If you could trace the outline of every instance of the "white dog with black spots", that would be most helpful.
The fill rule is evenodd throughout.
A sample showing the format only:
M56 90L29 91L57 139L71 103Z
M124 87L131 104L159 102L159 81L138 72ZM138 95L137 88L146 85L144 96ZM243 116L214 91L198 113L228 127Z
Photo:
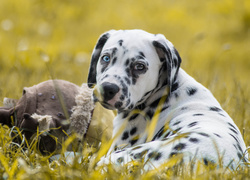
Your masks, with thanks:
M145 164L144 168L149 169L156 168L168 161L173 156L181 155L183 162L189 162L195 159L201 161L206 165L210 163L215 164L221 162L224 167L228 167L235 169L239 163L248 161L248 157L245 144L240 131L234 122L227 113L223 110L218 102L208 89L196 81L183 70L180 67L181 59L173 44L160 34L153 34L140 30L111 30L101 35L93 51L88 78L88 86L94 89L94 100L99 102L105 107L109 109L117 109L117 115L113 121L113 133L114 141L107 155L101 159L99 164L108 163L123 164L135 160L144 160Z

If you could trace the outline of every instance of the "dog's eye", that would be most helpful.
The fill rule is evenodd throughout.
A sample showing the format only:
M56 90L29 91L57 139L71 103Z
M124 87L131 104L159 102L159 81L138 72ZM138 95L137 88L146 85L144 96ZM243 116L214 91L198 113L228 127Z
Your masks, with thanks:
M134 65L134 70L141 71L145 69L145 65L141 63L138 63Z
M102 58L103 61L107 63L110 61L110 57L106 55L105 54Z

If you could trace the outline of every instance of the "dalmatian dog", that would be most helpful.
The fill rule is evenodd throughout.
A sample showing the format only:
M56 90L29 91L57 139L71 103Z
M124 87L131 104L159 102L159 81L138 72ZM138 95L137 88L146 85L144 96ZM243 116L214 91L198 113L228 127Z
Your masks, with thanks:
M198 160L206 165L212 163L235 169L239 164L248 161L248 157L245 144L240 131L229 115L225 112L209 90L189 76L184 70L180 68L181 60L179 54L171 42L166 39L163 34L153 34L140 30L111 30L101 35L93 51L88 77L88 86L94 89L94 100L100 102L105 108L117 110L117 115L113 121L113 141L110 149L106 156L102 158L99 164L113 163L121 165L135 160L143 160L145 169L151 169L156 168L162 165L172 158L178 156L182 156L182 162L190 162L194 160Z

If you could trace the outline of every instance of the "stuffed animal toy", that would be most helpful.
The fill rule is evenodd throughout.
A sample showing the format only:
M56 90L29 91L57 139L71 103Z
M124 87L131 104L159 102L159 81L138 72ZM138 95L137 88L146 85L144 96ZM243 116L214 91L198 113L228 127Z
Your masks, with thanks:
M83 140L92 145L100 144L99 143L102 137L107 140L111 137L112 131L112 120L114 117L114 112L106 110L99 105L94 104L91 98L92 90L88 88L86 84L84 84L80 87L70 82L63 80L49 80L33 86L24 88L22 96L19 100L15 100L5 97L3 103L4 107L0 107L0 124L9 126L10 128L15 127L19 128L24 137L30 142L39 134L38 141L39 139L38 148L42 154L49 154L53 152L57 152L61 150L61 145L68 136L74 133L78 135L76 149ZM71 145L68 150L75 150Z

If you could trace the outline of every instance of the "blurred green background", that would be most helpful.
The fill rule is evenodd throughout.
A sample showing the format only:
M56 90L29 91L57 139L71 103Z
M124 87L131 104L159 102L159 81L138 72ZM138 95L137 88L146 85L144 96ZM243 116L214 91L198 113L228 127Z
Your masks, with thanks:
M79 85L86 81L91 52L100 34L111 29L143 29L152 33L162 33L175 45L183 60L182 68L212 91L223 107L232 117L244 135L247 145L250 145L250 90L249 86L250 68L250 0L244 0L168 0L104 0L0 0L0 106L4 97L17 98L21 96L22 88L26 86L30 86L51 78L56 78L68 80Z

